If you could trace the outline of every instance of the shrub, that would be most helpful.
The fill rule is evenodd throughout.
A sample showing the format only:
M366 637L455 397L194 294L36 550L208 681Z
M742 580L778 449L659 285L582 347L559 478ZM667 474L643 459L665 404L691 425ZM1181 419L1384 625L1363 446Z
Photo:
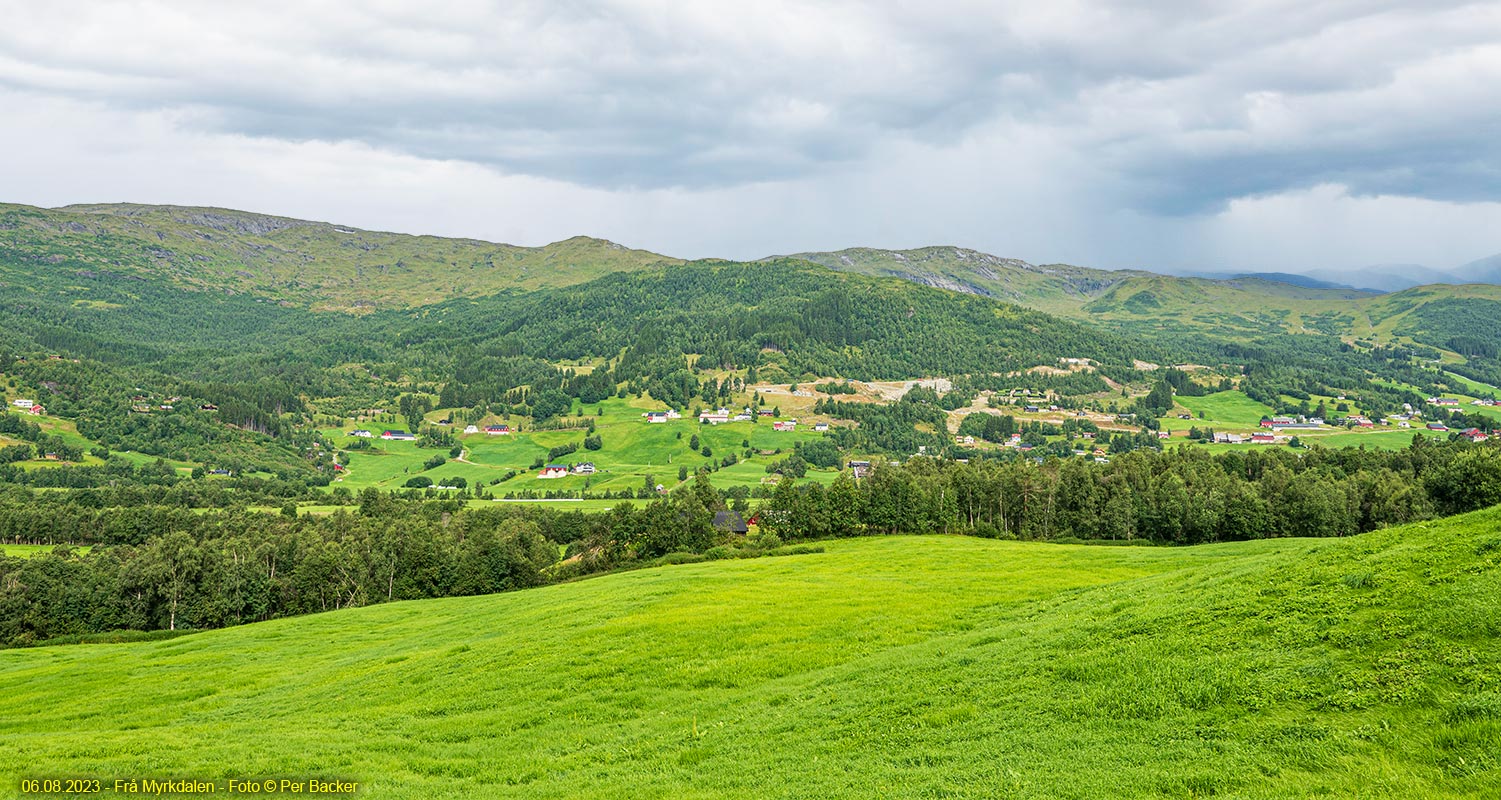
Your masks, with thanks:
M764 555L771 556L785 556L790 555L813 554L825 552L824 546L819 545L801 544L781 547L775 549L766 551Z
M688 552L672 552L664 555L657 559L657 564L664 565L685 564L702 562L709 559L704 555Z
M783 543L782 539L775 533L767 532L763 532L758 530L749 535L746 540L748 544L755 548L768 550L780 547Z

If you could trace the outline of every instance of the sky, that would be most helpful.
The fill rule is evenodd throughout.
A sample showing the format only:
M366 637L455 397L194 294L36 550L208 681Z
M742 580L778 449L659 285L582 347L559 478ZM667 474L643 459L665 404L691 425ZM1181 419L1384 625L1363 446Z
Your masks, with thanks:
M95 2L0 0L0 201L46 206L115 201L221 206L389 230L536 245L584 234L681 257L751 258L798 251L951 244L1030 261L1166 271L1314 270L1416 262L1443 269L1501 252L1501 3L1374 0L1248 0L896 2L472 2Z

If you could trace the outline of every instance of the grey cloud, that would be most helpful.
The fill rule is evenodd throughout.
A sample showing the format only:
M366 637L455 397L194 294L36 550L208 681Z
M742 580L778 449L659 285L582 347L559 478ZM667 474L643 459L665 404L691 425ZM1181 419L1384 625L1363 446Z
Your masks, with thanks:
M593 187L710 189L816 176L860 164L893 141L946 147L999 130L1026 130L1064 143L1122 205L1164 214L1215 209L1231 199L1340 181L1353 190L1452 199L1499 196L1501 79L1456 94L1443 88L1464 73L1444 69L1445 60L1468 53L1475 69L1500 69L1501 14L1492 3L1333 0L1325 3L1177 1L1152 3L755 4L533 3L464 6L451 18L422 6L371 11L346 4L269 3L250 9L165 1L102 12L99 5L18 4L0 38L0 86L134 110L172 110L182 124L207 131L293 141L350 141L428 159L461 161ZM1257 118L1278 105L1287 120Z

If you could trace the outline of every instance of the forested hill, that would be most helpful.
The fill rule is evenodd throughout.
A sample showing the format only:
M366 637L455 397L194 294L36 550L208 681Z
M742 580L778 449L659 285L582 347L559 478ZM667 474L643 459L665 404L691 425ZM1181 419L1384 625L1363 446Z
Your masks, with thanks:
M816 376L877 380L1001 373L1056 364L1062 357L1088 358L1129 371L1135 359L1158 360L1180 352L1020 307L894 280L838 274L801 261L769 263L697 263L612 274L576 286L457 299L418 308L353 315L317 312L241 294L188 290L163 281L99 272L50 282L0 285L0 327L8 336L1 358L15 395L41 397L52 415L76 422L79 432L117 448L219 465L207 443L231 440L244 443L241 466L283 464L311 445L315 410L381 407L393 393L425 385L444 408L503 408L543 419L567 409L573 397L592 403L631 390L679 408L718 385L726 373L744 382L793 382ZM592 370L559 370L560 360L595 360Z
M0 204L0 311L13 341L109 359L155 361L167 354L297 342L300 356L312 348L337 349L345 362L377 360L386 344L357 326L347 337L304 335L313 328L344 329L338 313L315 323L297 311L341 311L407 320L418 331L434 313L464 323L445 334L467 341L500 330L517 332L530 354L545 340L561 358L588 346L596 356L618 352L620 336L669 335L693 353L731 351L739 364L750 349L782 354L792 374L816 361L825 373L907 376L982 369L1003 351L1002 367L1054 351L1112 362L1124 354L1116 335L1137 342L1143 358L1151 342L1173 343L1175 354L1212 340L1225 347L1292 333L1360 347L1422 344L1424 356L1486 383L1501 381L1501 286L1424 286L1385 295L1256 279L1215 280L1028 263L949 246L900 251L865 249L812 253L728 269L740 277L685 289L669 269L683 261L582 236L534 249L469 240L363 231L338 225L219 209L131 205L73 206L55 210ZM1090 332L980 301L926 300L913 306L912 324L891 315L865 320L862 310L881 313L910 294L892 282L863 283L830 275L834 273L890 278L1015 304L1086 324ZM649 272L641 286L666 293L632 302L630 319L612 317L637 284L611 275ZM837 286L856 292L847 306L811 303L812 295L778 291L791 284L815 294ZM1024 321L995 330L958 331L990 313ZM916 318L920 311L948 304L942 318ZM578 293L547 292L605 280ZM585 298L593 306L567 306L569 297ZM649 331L635 324L643 318L658 323ZM610 320L610 333L591 333Z
M109 274L191 288L240 293L317 309L354 311L422 305L456 297L485 295L508 289L531 289L576 284L606 274L679 260L582 236L541 247L524 247L471 240L366 231L340 225L222 209L121 204L77 206L53 209L0 204L0 282L25 284L50 277L55 280Z
M685 263L679 259L582 236L540 247L525 247L472 240L366 231L341 225L223 209L125 204L72 206L56 209L0 204L0 283L16 288L73 289L101 278L241 295L318 311L368 312L422 307L454 299L577 285L611 274ZM963 248L943 246L904 250L861 248L785 256L841 272L886 277L1013 303L1056 315L1136 331L1148 329L1234 338L1267 334L1302 333L1386 343L1407 339L1443 346L1412 334L1429 326L1404 323L1408 312L1436 300L1501 300L1501 289L1491 286L1430 286L1385 296L1348 288L1312 287L1254 277L1221 280L1170 276L1132 270L1103 270L1059 264L1038 265Z
M470 348L492 355L549 358L612 357L629 347L628 359L699 354L701 364L719 368L777 365L793 379L805 373L871 379L992 372L1055 364L1062 357L1086 357L1109 363L1130 364L1133 358L1160 357L1161 348L1017 306L896 281L832 273L796 260L756 263L700 263L630 274L619 273L566 289L456 301L369 320L382 326L379 338L396 342L400 348L437 352Z

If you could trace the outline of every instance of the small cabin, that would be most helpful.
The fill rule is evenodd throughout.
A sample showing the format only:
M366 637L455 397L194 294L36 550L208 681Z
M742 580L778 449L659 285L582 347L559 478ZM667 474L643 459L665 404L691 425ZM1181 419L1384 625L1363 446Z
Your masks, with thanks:
M738 512L732 510L718 511L714 517L713 526L718 532L727 533L744 534L748 532L748 524Z

